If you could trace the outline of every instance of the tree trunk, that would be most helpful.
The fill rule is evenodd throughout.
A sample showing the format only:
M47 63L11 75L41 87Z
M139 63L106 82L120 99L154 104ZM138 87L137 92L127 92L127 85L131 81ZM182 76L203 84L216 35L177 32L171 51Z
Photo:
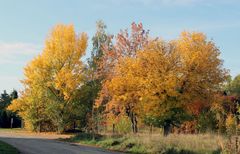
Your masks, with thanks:
M92 116L91 114L92 118L91 116L92 120L92 127L91 125L92 129L91 127L92 131L92 139L95 140L95 125L94 112L94 108L92 106Z
M170 135L169 134L171 130L171 125L168 121L164 126L163 128L163 132L164 136Z
M138 131L137 118L135 114L134 116L134 121L135 129L135 133L139 132Z
M150 134L154 133L153 132L153 126L154 125L150 124Z
M138 123L137 119L136 114L133 112L131 107L130 106L126 106L126 113L127 115L130 119L133 133L137 133L138 132L137 121Z
M40 122L39 127L39 131L41 134L42 130L42 122Z
M132 112L131 111L130 117L132 125L132 129L133 133L137 133L138 132L137 121L136 114L135 114Z
M115 124L113 124L112 127L112 132L114 136L115 133Z
M74 120L73 127L73 131L75 134L76 130L76 122Z

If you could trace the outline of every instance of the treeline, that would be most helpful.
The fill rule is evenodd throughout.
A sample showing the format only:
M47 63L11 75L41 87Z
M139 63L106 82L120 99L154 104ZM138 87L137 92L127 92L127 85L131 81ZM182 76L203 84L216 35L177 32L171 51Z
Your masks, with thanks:
M235 81L228 81L228 70L223 68L223 61L219 58L220 52L216 45L202 33L196 32L183 32L180 37L174 40L167 41L149 36L149 31L144 29L142 24L132 23L130 30L122 30L115 36L107 33L105 24L99 20L96 27L96 32L92 39L91 57L84 63L83 58L86 51L88 39L86 33L77 34L74 30L73 25L57 25L52 31L47 39L42 53L31 61L24 69L25 78L22 82L25 88L20 97L11 104L8 109L15 112L24 119L25 127L34 131L55 131L62 132L72 130L76 128L94 133L110 129L115 132L127 132L131 130L136 134L139 130L139 126L146 126L163 128L165 136L172 131L190 133L204 132L209 130L225 132L230 128L235 127L234 118L237 118L238 107L236 105L238 94L235 95L235 89L231 88ZM234 95L230 100L229 95Z
M0 128L16 128L21 127L21 121L20 117L16 115L17 114L11 111L8 111L7 108L11 103L13 100L18 98L18 94L16 90L13 90L9 95L4 89L4 91L0 96Z

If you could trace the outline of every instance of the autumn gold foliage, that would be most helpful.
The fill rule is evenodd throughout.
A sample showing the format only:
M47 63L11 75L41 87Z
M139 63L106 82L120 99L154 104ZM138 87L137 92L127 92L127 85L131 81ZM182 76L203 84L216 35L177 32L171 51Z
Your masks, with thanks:
M227 74L226 70L222 68L222 62L219 58L219 51L212 41L207 41L205 34L199 33L195 33L183 32L178 40L167 42L158 39L156 40L149 40L143 48L136 50L135 56L121 56L118 61L113 70L113 76L105 82L108 92L111 97L111 99L107 105L107 109L114 111L111 113L116 113L116 109L123 114L131 110L138 118L143 119L146 117L158 117L160 121L163 120L163 126L167 119L170 124L174 124L172 118L180 115L173 115L179 112L173 113L176 109L186 110L186 106L188 106L195 100L199 100L204 103L210 103L214 97L214 93L218 90L219 86L225 79ZM200 106L205 106L208 104L203 104Z
M148 31L144 30L142 24L140 23L141 24L132 23L131 30L131 34L129 34L128 30L121 30L119 34L116 37L116 43L112 46L109 49L109 46L105 46L103 47L104 51L103 56L100 61L100 67L99 72L105 79L103 80L102 89L100 92L99 97L96 101L96 106L98 107L107 103L106 110L108 112L112 113L115 118L119 113L123 113L123 109L120 105L115 108L113 104L108 102L116 102L113 100L115 100L110 93L109 88L108 90L109 81L115 77L117 77L117 73L118 73L115 69L121 61L124 58L135 58L136 56L137 51L143 49L143 47L147 45L148 43ZM128 107L128 112L129 116L132 115L131 122L136 121L131 105L129 106ZM122 98L126 100L130 98L129 97L127 98ZM127 101L131 102L134 98L130 100Z
M191 33L183 32L177 44L182 58L181 58L183 68L182 71L184 74L181 79L182 85L182 90L190 96L192 97L200 95L204 95L206 97L214 90L226 79L227 72L222 66L222 60L219 58L220 54L219 50L212 41L208 41L205 35L201 33Z
M59 126L58 130L60 131L64 130L65 125L63 121L65 117L70 115L70 113L73 109L73 102L77 95L77 89L82 85L84 77L83 71L84 65L80 59L85 53L87 45L87 38L86 34L76 34L72 25L67 26L63 25L57 25L53 30L45 43L45 46L42 54L38 56L26 66L24 70L25 78L22 82L25 86L25 90L19 99L13 102L9 109L14 111L18 111L19 115L24 119L27 125L32 124L33 130L40 129L34 127L41 127L41 123L48 121L54 125Z

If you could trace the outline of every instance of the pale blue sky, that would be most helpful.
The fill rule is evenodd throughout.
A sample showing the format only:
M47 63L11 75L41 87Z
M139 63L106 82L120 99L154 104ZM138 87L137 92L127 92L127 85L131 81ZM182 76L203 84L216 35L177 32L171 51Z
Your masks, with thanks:
M222 53L221 57L224 61L225 67L231 70L231 75L240 74L240 63L239 59L240 55L239 47L240 43L240 0L84 0L20 0L0 0L0 92L4 89L11 90L14 88L18 90L22 88L20 81L24 77L23 72L23 67L36 55L41 52L46 36L54 25L60 23L71 23L75 25L76 31L81 32L87 32L90 39L95 31L95 22L101 18L107 24L109 33L116 34L120 29L124 29L130 26L131 22L142 22L145 28L150 30L151 36L158 36L164 39L172 39L177 37L181 31L185 30L194 31L200 31L206 33L209 38L214 40Z

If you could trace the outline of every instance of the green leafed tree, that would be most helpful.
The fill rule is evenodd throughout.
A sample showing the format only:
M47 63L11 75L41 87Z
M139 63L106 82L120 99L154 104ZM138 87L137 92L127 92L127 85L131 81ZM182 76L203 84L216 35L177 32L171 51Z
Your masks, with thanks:
M11 104L13 100L18 98L18 94L16 90L13 90L10 95L4 90L0 97L0 127L3 128L10 128L12 126L13 127L20 127L21 125L21 119L17 116L15 112L9 111L8 112L7 107ZM11 119L13 120L12 123L13 122L11 126L11 120Z

